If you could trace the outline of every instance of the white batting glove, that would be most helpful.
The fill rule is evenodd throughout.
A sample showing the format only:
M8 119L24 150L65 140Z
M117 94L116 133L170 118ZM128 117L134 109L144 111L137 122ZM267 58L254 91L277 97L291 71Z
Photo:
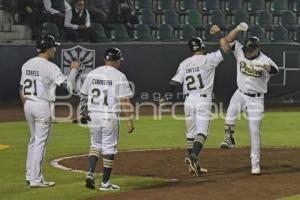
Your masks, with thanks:
M241 22L237 27L238 30L243 31L244 31L244 32L248 30L248 24L244 22Z

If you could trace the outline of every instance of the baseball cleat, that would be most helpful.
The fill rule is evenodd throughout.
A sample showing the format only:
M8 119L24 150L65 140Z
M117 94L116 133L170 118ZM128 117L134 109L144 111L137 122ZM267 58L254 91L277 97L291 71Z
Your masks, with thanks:
M30 184L30 187L33 188L37 188L50 187L55 186L55 182L51 182L43 181L41 183L37 184Z
M259 165L258 167L252 167L251 174L254 175L260 175L261 173Z
M201 168L199 164L197 163L199 162L192 162L190 158L185 158L185 163L188 165L188 169L190 174L194 174L196 176L201 176L199 175L207 173L207 169L203 168Z
M107 183L104 183L102 181L99 189L101 191L116 191L120 190L120 187L117 185L111 184L109 180Z
M220 148L226 149L230 149L234 148L235 142L234 137L232 136L230 137L225 137L223 142L220 144Z
M190 158L185 158L185 162L188 166L188 170L190 174L193 174L193 171L191 167L191 162Z
M198 164L198 173L201 174L205 174L209 171L207 169L203 168L201 168Z
M95 173L91 172L88 172L86 176L86 185L85 185L86 187L91 189L95 189Z

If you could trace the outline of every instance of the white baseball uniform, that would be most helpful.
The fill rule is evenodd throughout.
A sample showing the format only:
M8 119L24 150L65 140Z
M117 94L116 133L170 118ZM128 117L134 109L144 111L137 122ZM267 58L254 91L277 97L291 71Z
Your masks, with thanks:
M267 84L270 78L271 74L261 67L264 65L271 65L278 70L277 66L271 59L261 52L257 58L250 60L245 57L242 48L243 46L239 42L235 41L229 45L233 48L233 53L236 59L237 65L237 82L238 88L230 100L230 104L228 108L226 117L225 124L230 125L235 125L237 114L242 111L245 111L247 115L249 123L249 128L251 139L251 162L253 168L259 167L260 159L260 130L261 120L263 116L264 108L264 95L267 91Z
M132 96L132 92L129 86L126 76L118 70L110 66L101 66L91 71L86 77L81 89L81 94L87 96L88 100L87 104L90 118L92 119L89 123L91 138L91 149L96 149L104 155L113 155L117 153L117 146L119 135L119 112L121 111L120 104L120 98L130 97Z
M31 134L30 140L28 146L28 151L26 165L26 180L29 181L31 186L40 184L43 180L42 172L41 169L46 147L51 131L51 116L54 116L54 106L56 86L61 84L67 80L67 76L63 75L58 66L43 58L39 57L34 57L26 62L22 67L22 72L20 84L21 92L25 99L24 108L25 115ZM74 82L77 70L71 70L68 80L70 82Z
M183 84L183 93L187 96L185 100L184 106L186 121L187 134L187 138L195 138L196 135L200 133L207 136L211 117L212 98L213 86L214 82L215 70L218 65L223 59L222 53L218 49L218 51L204 55L194 55L184 60L180 65L177 72L172 80Z

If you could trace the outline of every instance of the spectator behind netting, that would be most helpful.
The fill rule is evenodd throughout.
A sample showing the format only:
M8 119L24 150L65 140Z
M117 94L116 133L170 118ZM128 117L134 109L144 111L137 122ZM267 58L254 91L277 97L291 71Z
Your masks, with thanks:
M118 0L120 4L121 17L121 21L129 28L133 26L133 25L138 23L138 21L133 4L131 1L132 0Z
M48 18L46 12L45 14L44 6L42 0L18 0L17 3L17 11L19 15L19 19L18 23L24 25L30 26L32 30L32 39L34 40L40 37L42 32L42 28L43 22L49 21L48 20Z
M67 0L43 0L43 3L46 11L51 15L51 19L53 23L57 24L56 25L60 30L63 29L64 23L65 14L69 9L70 11L71 7Z
M95 31L91 29L91 25L89 12L88 11L85 7L85 1L83 0L75 0L74 3L74 7L66 12L65 23L64 23L66 31L66 39L75 43L79 41L79 39L83 39L85 41L96 42L97 38L97 35Z
M86 3L88 5L86 5L91 17L91 21L93 22L103 24L101 25L106 26L108 17L110 12L110 1L108 0L87 0Z

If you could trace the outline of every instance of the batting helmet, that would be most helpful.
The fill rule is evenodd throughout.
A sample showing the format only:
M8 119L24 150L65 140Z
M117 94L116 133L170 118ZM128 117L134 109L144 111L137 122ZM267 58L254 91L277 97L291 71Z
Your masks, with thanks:
M55 37L51 35L44 35L46 36L42 36L38 41L37 39L36 46L38 53L41 53L48 49L54 47L59 46L62 44L58 42L57 43Z
M252 36L246 40L245 41L243 47L243 51L246 52L251 52L255 50L260 47L260 42L259 38L255 36Z
M191 39L190 39L188 43L189 47L192 52L203 51L205 51L205 45L200 37L195 37Z
M120 60L124 60L124 58L123 58L121 50L115 47L111 48L110 48L105 51L104 58L107 61L113 61Z

